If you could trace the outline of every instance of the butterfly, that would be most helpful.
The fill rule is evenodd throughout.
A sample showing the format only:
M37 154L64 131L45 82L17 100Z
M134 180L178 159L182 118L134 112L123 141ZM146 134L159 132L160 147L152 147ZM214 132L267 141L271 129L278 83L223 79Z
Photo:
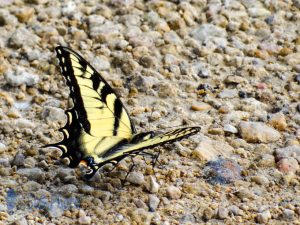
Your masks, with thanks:
M138 133L130 117L128 112L117 95L107 82L103 78L84 58L74 51L66 47L59 46L55 48L60 68L63 75L70 90L70 96L73 101L73 108L67 109L65 113L67 117L67 124L58 130L63 134L63 139L57 143L47 145L44 147L56 147L62 151L61 158L68 158L70 162L68 167L75 168L81 163L85 164L89 168L84 178L89 179L103 166L109 163L116 165L121 160L129 156L133 156L144 153L144 150L162 144L172 142L196 133L200 131L200 127L188 127L175 129L162 134L152 131L148 132Z

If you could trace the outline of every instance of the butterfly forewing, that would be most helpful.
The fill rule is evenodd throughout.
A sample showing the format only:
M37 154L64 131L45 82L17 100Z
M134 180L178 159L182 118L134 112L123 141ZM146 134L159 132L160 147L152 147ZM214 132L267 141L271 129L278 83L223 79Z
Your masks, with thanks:
M135 129L125 108L113 90L95 69L86 62L80 55L65 47L57 47L56 50L59 63L62 73L66 79L67 83L70 88L70 95L74 102L74 109L76 112L79 122L85 131L87 133L95 137L112 136L116 136L128 139L135 133Z

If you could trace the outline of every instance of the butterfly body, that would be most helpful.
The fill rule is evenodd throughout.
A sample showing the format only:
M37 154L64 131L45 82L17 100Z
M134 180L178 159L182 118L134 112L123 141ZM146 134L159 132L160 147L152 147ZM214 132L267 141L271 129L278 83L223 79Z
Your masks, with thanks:
M91 178L99 168L108 163L115 164L126 157L139 154L145 149L180 139L196 133L200 130L200 127L193 127L179 128L162 134L158 134L152 131L138 134L126 109L111 87L91 65L87 61L74 51L66 47L58 46L56 51L62 73L70 90L70 95L74 104L73 108L66 110L67 122L59 131L63 133L63 140L57 143L48 145L45 147L55 147L61 149L63 153L61 157L70 159L69 167L76 167L80 163L86 164L90 169L86 176L87 178Z

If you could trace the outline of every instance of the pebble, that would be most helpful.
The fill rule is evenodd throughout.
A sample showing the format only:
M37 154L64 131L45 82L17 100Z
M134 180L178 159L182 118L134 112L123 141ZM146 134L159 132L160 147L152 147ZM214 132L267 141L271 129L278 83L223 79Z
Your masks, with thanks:
M54 203L50 205L51 206L47 208L47 212L49 216L49 217L53 218L57 218L62 216L64 212L64 211L60 205L56 202L54 202Z
M218 213L217 214L219 219L227 219L229 216L229 212L227 208L225 207L221 207L221 205L218 209Z
M263 8L253 7L254 8L249 8L248 11L250 16L255 18L260 17L266 17L271 15L271 12Z
M208 160L206 161L213 160L217 160L220 155L225 156L230 155L231 151L232 153L234 149L230 145L223 141L215 141L208 139L203 139L205 140L201 140L199 144L197 146L192 152L192 156L201 160Z
M275 150L275 152L276 160L279 161L281 159L291 157L295 158L299 163L300 161L300 146L298 145L292 145L283 148L279 148Z
M206 111L211 109L211 106L209 104L205 103L197 103L197 105L193 105L191 106L191 110L196 111Z
M24 67L18 66L16 68L15 66L15 71L10 70L5 73L5 79L8 84L12 86L19 86L23 84L27 85L28 86L33 86L37 84L39 80L39 76L35 74L28 72Z
M226 36L226 31L223 29L219 27L212 24L204 24L190 31L193 38L201 42L212 39L215 37L220 37L225 38Z
M153 176L149 176L148 182L146 184L146 189L151 193L157 193L160 187L160 186L157 182L155 178Z
M159 204L160 200L156 195L150 194L149 196L148 203L149 209L151 212L155 212Z
M41 184L38 183L34 181L29 181L23 185L23 190L27 192L33 192L37 191L41 189Z
M271 214L269 210L266 210L264 211L260 213L259 212L256 218L257 222L265 224L266 223L271 219Z
M277 113L273 115L272 116L270 120L269 119L269 124L275 128L280 131L282 131L286 130L287 126L286 120L284 114L282 113Z
M7 150L7 146L3 143L0 142L0 153L2 153L6 151Z
M238 133L238 132L237 128L233 126L230 124L225 124L223 129L224 129L225 132L229 133L233 133L234 134Z
M25 157L21 152L18 152L15 156L12 162L12 165L18 166L22 166L24 165L24 161Z
M247 141L248 142L262 142L266 143L273 142L277 141L281 136L279 132L263 123L259 122L241 122L239 126L240 128L240 133L243 139Z
M0 158L0 166L5 167L9 167L10 166L10 162L9 158Z
M33 180L39 182L43 182L44 180L45 173L40 169L38 168L23 168L25 169L21 169L17 170L17 174L20 174L18 175L28 177L28 179Z
M203 171L204 174L208 182L212 184L226 184L231 183L242 178L241 173L242 169L241 168L236 162L229 160L221 159L220 159L213 161L209 161L206 165Z
M257 175L259 176L255 176L251 177L251 181L256 182L254 183L261 185L266 186L270 183L269 182L268 178L262 175Z
M9 10L4 8L3 8L1 9L0 10L0 26L10 25L11 26L15 26L17 23L18 22L16 17L14 15L10 14Z
M182 194L181 190L178 188L174 186L168 186L166 192L167 190L167 196L171 199L180 199Z
M29 30L22 27L17 29L16 29L14 33L11 36L9 40L9 46L10 46L14 48L18 48L23 47L24 44L26 44L26 47L33 47L39 43L40 39L39 37L29 31Z
M285 158L281 159L278 163L277 161L277 167L279 170L280 171L286 173L290 172L295 173L298 169L299 171L299 165L297 160L293 158L289 157L290 158Z
M128 175L127 180L127 181L133 184L138 185L142 185L145 181L144 179L144 175L140 172L132 172Z
M258 165L261 167L274 167L275 165L275 157L273 155L267 154L263 154L260 158L258 162Z
M42 113L42 118L47 121L51 122L60 121L64 121L66 118L65 111L63 109L49 106L45 106Z
M226 89L222 91L217 95L222 99L229 98L229 99L238 97L238 91L235 89Z
M78 187L76 185L72 184L67 184L65 185L64 185L59 188L59 192L63 194L61 195L68 197L73 195L73 194L78 192Z
M23 164L25 168L31 168L35 167L36 161L33 157L27 157L26 159L25 157Z
M94 65L94 68L98 71L109 70L111 66L109 61L104 57L96 56L92 61L92 65Z
M86 216L86 215L85 211L81 210L79 210L79 214L78 223L81 224L91 224L92 219L90 218L92 217Z
M288 220L292 220L294 218L294 214L295 214L293 210L289 209L284 209L282 213L284 219Z

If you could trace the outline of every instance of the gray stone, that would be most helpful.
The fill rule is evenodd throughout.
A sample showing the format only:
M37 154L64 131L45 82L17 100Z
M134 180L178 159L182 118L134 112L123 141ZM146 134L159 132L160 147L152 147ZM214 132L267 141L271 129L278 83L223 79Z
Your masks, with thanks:
M28 30L24 28L18 28L12 35L9 40L9 46L16 48L19 48L26 44L26 47L33 47L39 43L40 39L39 37L32 33Z
M167 191L166 189L167 195L170 199L179 199L181 197L182 193L180 189L174 186L168 186Z
M236 89L225 89L221 91L218 95L220 98L233 98L238 97L238 93Z
M72 195L73 194L78 192L78 188L75 185L71 184L67 184L65 185L64 185L59 188L59 192L63 194L61 195L68 197Z
M7 167L8 167L10 166L10 162L9 158L5 157L6 158L0 158L0 166Z
M226 37L226 31L223 29L215 25L211 24L204 24L202 25L201 25L197 28L193 30L192 30L191 34L193 38L201 42L208 40L214 37Z
M44 180L44 173L41 169L37 168L23 168L25 169L21 169L17 170L17 174L20 174L18 175L28 177L28 179L40 182L43 182Z
M15 67L15 71L9 70L5 73L5 76L6 82L12 86L19 86L23 84L25 84L28 86L33 86L38 83L39 79L39 76L35 74L28 72L27 69L24 68L20 66Z
M45 106L43 111L42 113L42 117L44 120L54 122L59 121L63 121L67 118L66 117L65 113L63 109L49 106Z
M223 129L224 129L225 132L231 133L235 134L239 132L238 131L237 128L233 126L230 124L225 124Z
M244 122L244 121L240 123L240 131L242 138L248 142L260 142L267 143L277 141L281 136L279 132L271 127L268 126L263 123L259 122Z
M158 197L156 195L150 194L149 197L148 205L151 212L157 211L156 210L158 206L160 201Z
M132 172L128 175L127 180L131 183L136 185L140 185L144 183L145 182L144 177L144 175L140 172Z

